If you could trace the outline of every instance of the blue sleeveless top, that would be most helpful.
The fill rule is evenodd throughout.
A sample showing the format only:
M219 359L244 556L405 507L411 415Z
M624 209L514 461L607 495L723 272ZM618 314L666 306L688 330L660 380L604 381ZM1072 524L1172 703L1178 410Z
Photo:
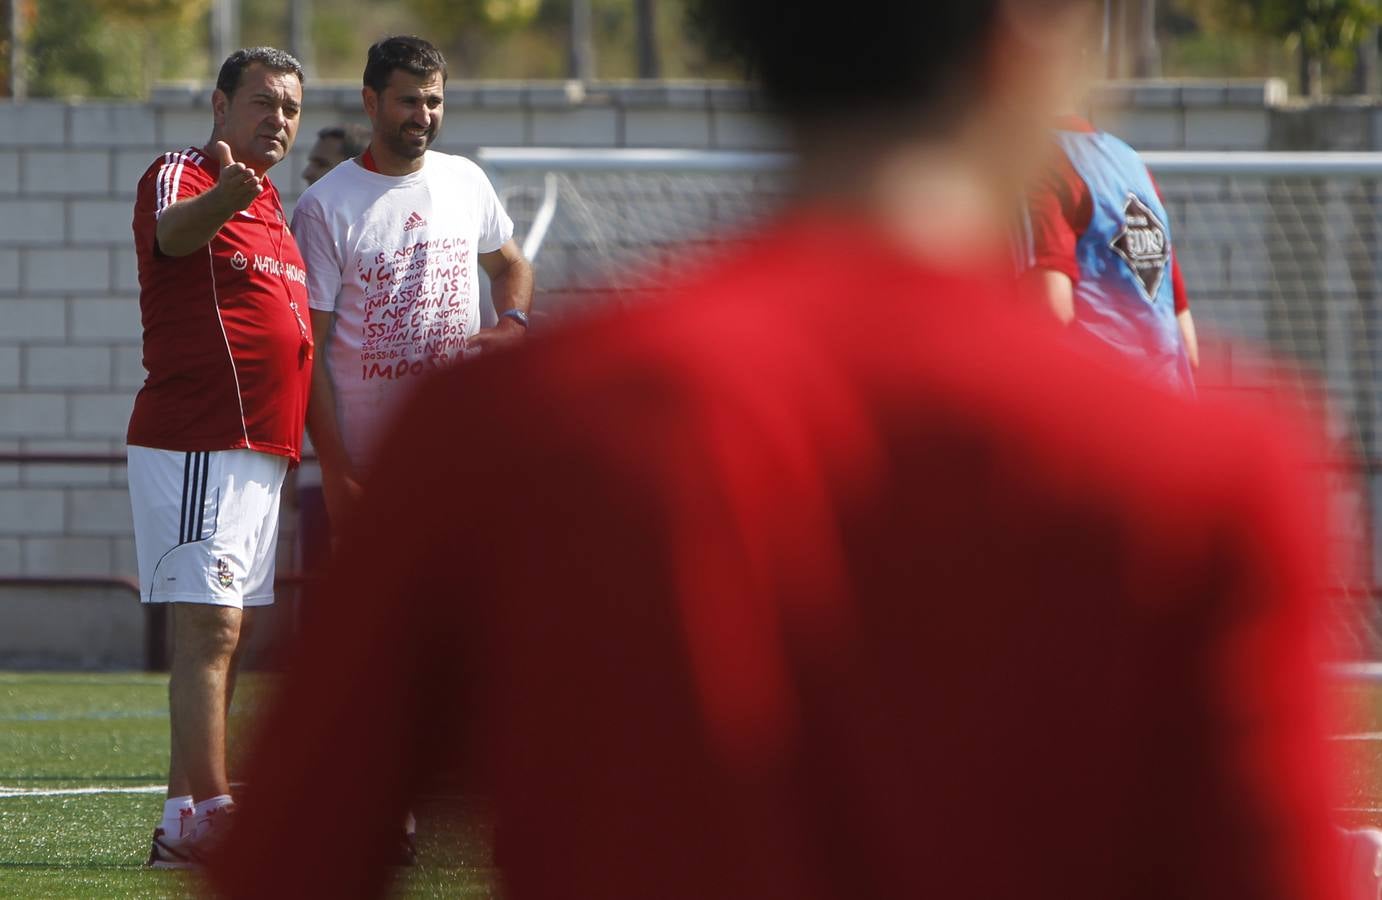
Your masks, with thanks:
M1171 231L1168 217L1144 163L1130 146L1110 134L1060 131L1055 135L1074 169L1090 190L1093 209L1090 223L1078 240L1076 254L1080 277L1074 288L1075 317L1072 326L1121 352L1152 380L1181 391L1194 391L1191 363L1176 318L1171 260Z

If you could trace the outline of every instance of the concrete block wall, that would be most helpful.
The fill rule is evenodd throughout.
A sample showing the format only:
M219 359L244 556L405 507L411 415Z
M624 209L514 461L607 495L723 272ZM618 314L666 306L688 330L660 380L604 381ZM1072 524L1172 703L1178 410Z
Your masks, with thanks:
M452 82L446 89L446 118L436 149L467 154L479 146L628 147L666 147L731 150L783 149L787 143L781 130L768 123L754 94L740 84L709 82ZM210 87L202 85L169 85L156 88L146 109L144 140L110 145L115 158L112 181L132 185L151 160L148 151L204 142L209 132ZM299 176L314 134L320 127L348 120L367 125L357 85L308 84L304 91L304 112L297 147L290 160L270 173L289 202L305 187ZM119 133L132 138L140 130L129 126Z
M129 357L138 359L140 334L137 284L120 274L133 268L130 229L132 187L118 183L115 163L117 147L149 143L157 110L147 105L79 105L32 103L0 105L0 451L36 454L115 454L123 451L121 437L138 378L130 372ZM10 465L0 468L0 575L104 576L134 574L129 506L122 465ZM77 591L50 595L52 611L89 607L93 616L112 614L113 592L97 605L83 604ZM90 647L70 659L108 662L121 656ZM38 601L7 596L6 607Z
M136 181L157 155L171 148L203 144L210 133L210 86L167 85L143 103L0 102L0 453L121 454L129 410L142 378L137 272L131 243L130 218ZM478 146L650 147L775 151L786 147L784 133L765 116L755 95L741 85L693 82L454 82L447 88L447 114L438 149L469 154ZM1291 106L1279 83L1181 83L1110 84L1094 94L1092 117L1145 149L1298 149L1312 140L1319 149L1382 149L1382 109L1373 104L1315 108ZM72 466L0 464L0 575L136 575L124 467L117 464ZM365 122L357 84L308 84L297 148L271 175L290 206L304 187L300 174L317 129L342 121ZM26 617L123 603L116 592L92 605L25 601ZM87 654L96 661L130 657L124 650ZM16 651L0 644L0 666Z

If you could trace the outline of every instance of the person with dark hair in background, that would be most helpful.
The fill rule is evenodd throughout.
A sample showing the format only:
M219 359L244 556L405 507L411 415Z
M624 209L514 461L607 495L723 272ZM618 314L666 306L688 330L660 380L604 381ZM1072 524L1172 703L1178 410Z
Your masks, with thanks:
M173 640L168 692L172 733L169 785L163 820L154 831L148 866L185 867L200 859L200 849L220 833L233 806L226 769L226 724L247 608L273 604L279 505L285 474L299 460L313 357L304 266L284 216L279 194L266 173L290 152L299 125L303 74L299 61L277 49L261 47L236 51L222 65L212 97L213 130L206 146L165 153L149 167L138 184L133 226L139 268L146 380L135 401L127 435L129 483L142 598L145 603L170 603Z
M387 889L387 827L442 769L457 768L492 813L502 893L509 898L1127 898L1332 900L1338 887L1325 805L1312 636L1323 569L1319 501L1300 473L1296 432L1227 406L1197 406L1075 352L1044 321L1016 313L1008 241L1015 197L1039 164L1045 129L1078 69L1087 0L896 0L871 4L866 15L784 15L778 2L703 0L707 29L745 54L798 150L796 204L670 286L666 300L604 316L429 380L387 432L325 589L334 607L298 646L250 764L256 787L211 877L226 897L379 897Z
M368 52L361 98L372 125L369 143L356 161L334 168L303 194L296 205L292 228L308 266L313 331L322 347L322 363L315 371L307 424L321 465L322 487L330 520L337 529L358 492L358 481L385 435L385 426L422 376L480 350L515 345L526 333L533 286L532 270L513 239L513 225L483 171L470 160L430 149L443 124L446 62L439 50L421 38L395 35L375 43ZM479 269L489 275L498 322L491 328L480 327Z
M357 124L349 123L324 127L318 131L317 139L309 152L308 163L301 174L309 187L341 162L359 156L368 144L370 134L369 130Z

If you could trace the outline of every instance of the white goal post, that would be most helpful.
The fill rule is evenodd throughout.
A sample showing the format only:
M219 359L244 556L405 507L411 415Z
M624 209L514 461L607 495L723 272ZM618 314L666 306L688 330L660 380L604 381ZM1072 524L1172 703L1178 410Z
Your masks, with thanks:
M1345 561L1336 580L1338 651L1347 658L1382 660L1382 617L1378 610L1370 495L1382 493L1382 153L1143 152L1158 182L1170 215L1174 244L1204 343L1200 385L1205 392L1220 390L1315 396L1304 386L1316 380L1325 386L1336 436L1358 462L1357 471L1338 477L1338 541ZM787 198L792 160L787 154L688 150L484 148L478 158L498 186L537 271L539 313L553 318L595 303L635 302L658 288L658 273L689 254L712 253L741 229L778 208ZM1264 359L1289 361L1291 365L1261 364Z
M1139 154L1157 176L1222 176L1334 177L1382 178L1382 152L1302 152L1270 151L1263 152L1195 151L1150 151Z

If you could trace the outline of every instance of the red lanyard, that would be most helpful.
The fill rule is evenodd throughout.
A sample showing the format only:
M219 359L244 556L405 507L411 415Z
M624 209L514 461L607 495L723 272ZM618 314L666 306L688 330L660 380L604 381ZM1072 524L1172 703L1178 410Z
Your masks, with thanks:
M300 332L301 350L306 360L311 361L314 356L314 343L311 331L300 312L300 308L293 296L286 274L287 263L283 258L283 230L287 227L281 205L275 195L275 209L278 220L279 234L276 243L268 221L261 216L260 220L264 227L268 238L276 253L279 267L279 276L288 298L288 305L295 319Z

